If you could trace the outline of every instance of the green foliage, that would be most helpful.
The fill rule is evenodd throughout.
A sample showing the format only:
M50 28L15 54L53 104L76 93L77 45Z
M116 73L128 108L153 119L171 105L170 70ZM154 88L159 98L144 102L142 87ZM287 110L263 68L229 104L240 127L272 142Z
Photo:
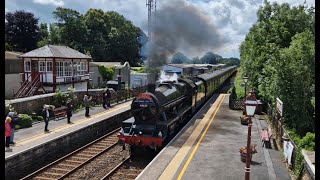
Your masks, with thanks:
M21 129L21 126L19 125L15 125L15 130Z
M137 37L141 36L141 30L133 25L132 23L123 16L116 12L112 11L105 12L100 9L89 9L84 15L76 11L71 9L58 7L53 13L58 22L56 25L56 29L53 28L57 42L55 43L67 45L84 53L88 51L95 61L106 61L115 59L118 61L124 62L128 61L132 65L136 65L140 63L139 50L139 45ZM50 37L53 38L50 31Z
M308 132L314 132L314 124L315 120L314 115L315 110L312 106L312 97L314 97L314 71L315 67L314 28L314 9L301 5L294 7L290 7L288 3L279 4L275 3L271 4L267 1L264 1L264 5L257 11L258 20L251 28L240 48L241 66L243 71L247 73L255 88L256 96L268 103L275 105L275 99L279 98L283 101L284 107L284 116L285 124L290 128L298 129L297 133L302 136Z
M39 121L43 121L44 120L42 116L38 116L35 118Z
M188 59L183 53L179 52L177 52L172 58L171 63L176 64L183 64L188 61Z
M18 124L21 128L31 127L32 125L32 119L29 115L25 114L19 114L19 116L21 119Z
M7 12L5 15L6 20L5 25L5 42L11 45L13 51L26 52L34 49L37 48L37 43L40 39L41 35L39 30L38 21L39 19L35 17L33 13L22 11L17 11L13 12Z
M315 134L313 133L308 132L302 139L300 142L301 149L302 148L310 151L314 151L315 149Z
M98 68L99 72L102 77L104 81L112 80L113 74L114 76L115 68L116 67L110 67L100 66L99 64Z
M142 67L135 72L139 73L145 73L145 67Z
M57 107L65 106L68 101L73 102L77 100L77 96L75 94L75 89L70 87L68 88L66 93L62 93L59 89L56 90L55 95L53 98L53 104L56 108Z

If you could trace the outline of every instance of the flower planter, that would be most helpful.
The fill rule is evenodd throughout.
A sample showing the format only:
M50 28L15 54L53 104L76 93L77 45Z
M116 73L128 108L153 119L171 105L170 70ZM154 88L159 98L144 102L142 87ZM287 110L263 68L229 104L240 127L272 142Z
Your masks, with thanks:
M242 162L246 162L246 154L242 153L240 153L240 158ZM252 159L252 153L250 156L250 162Z

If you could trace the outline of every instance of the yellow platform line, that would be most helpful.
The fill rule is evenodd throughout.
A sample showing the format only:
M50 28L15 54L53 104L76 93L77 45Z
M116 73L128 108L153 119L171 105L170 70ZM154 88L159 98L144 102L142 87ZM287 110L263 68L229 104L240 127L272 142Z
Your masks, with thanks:
M93 118L97 118L102 116L108 113L115 112L113 111L117 111L121 108L122 108L129 105L128 104L124 104L122 105L115 108L116 109L109 110L102 112L96 114L91 116L90 118L84 118L75 122L75 123L70 125L70 124L59 127L56 128L52 130L51 133L43 134L39 134L32 136L28 138L22 139L24 140L17 141L17 145L22 145L30 142L41 138L49 135L53 133L52 132L58 132L76 125L84 123L90 121L92 121Z
M224 99L225 95L223 95L223 97L217 109L214 114L210 120L210 121L205 130L202 134L201 137L197 143L195 147L192 152L183 168L180 173L177 179L180 180L181 180L181 179L190 163L193 157L204 137L212 123L216 114L218 111Z
M219 95L219 96L215 102L210 108L204 117L199 123L195 129L177 153L163 172L159 178L161 180L163 180L172 179L184 159L192 147L192 146L197 139L212 115L215 114L214 111L217 112L224 98L224 95Z

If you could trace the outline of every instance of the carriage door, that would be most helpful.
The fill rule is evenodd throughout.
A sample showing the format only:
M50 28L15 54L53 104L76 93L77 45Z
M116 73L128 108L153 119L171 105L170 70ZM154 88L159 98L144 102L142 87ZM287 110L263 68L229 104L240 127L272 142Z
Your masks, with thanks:
M32 82L39 73L38 65L38 61L34 60L32 60L31 63L31 74Z

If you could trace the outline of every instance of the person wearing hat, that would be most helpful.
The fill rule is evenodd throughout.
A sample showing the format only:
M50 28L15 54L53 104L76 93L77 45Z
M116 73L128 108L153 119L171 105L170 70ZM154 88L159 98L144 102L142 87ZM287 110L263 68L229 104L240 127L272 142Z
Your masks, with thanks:
M49 105L44 105L42 113L42 117L44 118L45 123L45 127L44 131L45 133L49 132L48 128L49 118L49 114L50 116L49 111Z

